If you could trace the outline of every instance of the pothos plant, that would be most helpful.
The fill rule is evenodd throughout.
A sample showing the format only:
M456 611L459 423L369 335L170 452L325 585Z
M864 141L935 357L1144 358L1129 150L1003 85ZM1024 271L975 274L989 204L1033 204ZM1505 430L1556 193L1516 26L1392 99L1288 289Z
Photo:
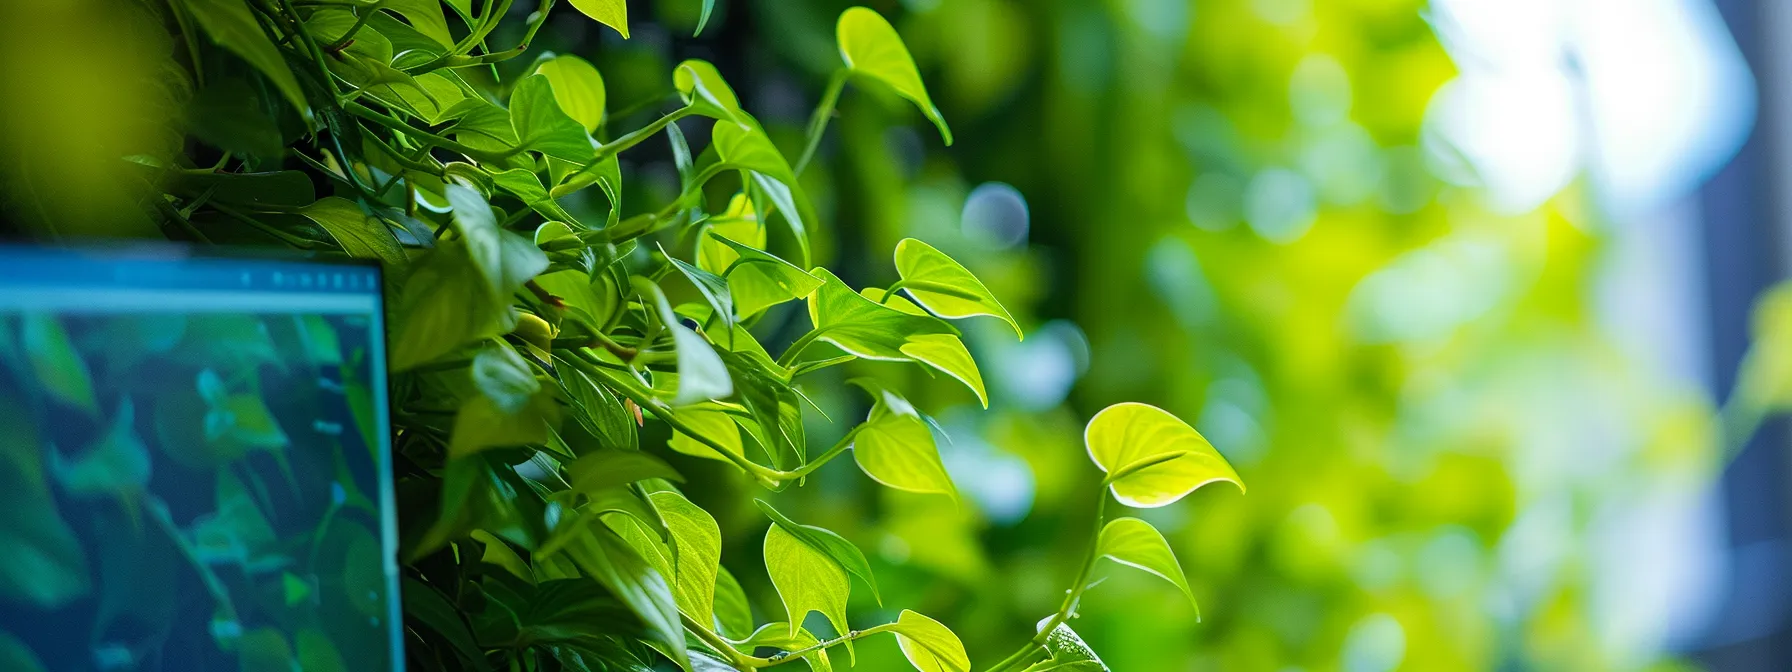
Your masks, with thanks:
M674 430L666 450L728 462L769 491L787 488L849 450L864 473L888 488L950 496L955 494L924 415L897 391L871 378L852 381L869 396L869 415L827 449L812 453L804 435L807 375L857 359L914 363L959 380L988 405L981 374L951 321L985 315L1021 328L971 271L925 242L904 239L894 250L895 283L855 289L811 261L807 231L820 223L797 178L814 154L846 84L884 88L915 104L950 145L951 135L894 28L873 10L852 7L838 18L841 62L811 119L802 153L792 163L709 62L686 60L670 74L680 105L627 133L611 127L600 71L576 55L532 54L529 45L555 5L546 0L527 17L517 44L492 44L513 0L147 0L141 8L168 27L175 62L167 89L186 109L193 142L169 157L130 156L153 193L143 200L171 238L201 242L267 242L382 261L389 280L393 443L402 516L406 636L412 665L440 669L757 669L801 660L814 670L831 670L829 650L868 636L891 633L910 662L924 672L971 670L966 651L947 625L911 610L880 624L848 623L844 607L854 580L878 592L869 562L844 538L765 504L764 564L784 606L780 617L756 624L742 589L721 561L719 525L679 491L680 475L639 440L638 428L655 421ZM1100 557L1152 572L1193 597L1166 539L1142 519L1099 516L1110 497L1130 507L1162 507L1215 480L1243 484L1218 452L1188 425L1154 406L1123 403L1100 412L1086 428L1089 456L1105 474L1091 546L1059 609L991 670L1106 669L1068 626ZM662 135L676 161L680 189L660 207L624 218L619 154ZM805 302L811 329L773 358L752 329L769 311L786 302ZM626 4L619 0L570 0L575 9L627 36ZM678 121L708 125L707 145L695 152ZM568 202L608 203L603 217L575 217ZM821 612L833 632L827 639L803 626L809 612ZM501 79L499 63L533 57L520 77Z

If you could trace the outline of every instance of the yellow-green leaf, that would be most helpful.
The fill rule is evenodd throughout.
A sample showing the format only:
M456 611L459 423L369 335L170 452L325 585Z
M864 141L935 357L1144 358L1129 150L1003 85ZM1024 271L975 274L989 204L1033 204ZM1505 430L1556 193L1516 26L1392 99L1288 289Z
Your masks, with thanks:
M718 632L731 639L739 639L748 635L753 629L753 620L750 605L743 590L738 581L725 567L718 566L714 603L715 622L718 626Z
M768 574L786 608L789 627L794 631L810 611L820 611L839 633L849 632L844 610L850 588L846 571L825 553L796 538L779 524L769 526L764 543L764 558Z
M746 116L739 106L738 98L714 66L706 61L691 59L681 63L674 72L674 84L682 99L695 113L721 120L726 120L742 126L747 126Z
M715 601L721 545L720 530L712 516L677 492L657 490L648 496L664 519L671 533L675 549L675 570L674 593L679 609L700 623L712 623L715 617Z
M934 368L960 381L975 393L983 407L987 409L989 403L985 385L975 361L961 339L953 334L916 334L908 337L898 350L902 353L909 356L918 362ZM927 315L925 311L909 300L899 295L890 295L883 304L912 315ZM885 299L885 290L868 287L861 290L861 295L874 301Z
M1158 530L1144 520L1130 517L1121 517L1110 521L1101 531L1097 544L1098 555L1151 573L1176 585L1195 606L1199 621L1199 610L1184 573L1167 541Z
M955 488L943 465L931 431L926 423L906 400L873 384L865 384L865 388L877 399L865 423L858 428L853 441L853 452L855 460L866 474L878 482L895 489L920 493L944 494L956 498Z
M627 21L627 5L625 0L570 0L572 5L581 12L593 19L616 30L626 39L630 37Z
M911 101L937 126L946 145L953 144L953 136L943 117L930 99L909 52L894 28L876 11L863 7L851 7L840 15L837 25L837 43L843 59L853 73L867 76L882 82L901 96Z
M893 629L902 653L919 672L967 672L971 669L968 656L959 638L947 627L934 619L910 610L904 610L900 615Z
M1020 338L1025 338L1017 322L975 275L952 258L920 240L909 238L899 242L895 249L895 265L902 279L902 286L916 302L941 317L956 319L982 315L996 317L1008 323Z
M730 414L719 404L710 403L689 406L675 410L677 419L692 431L713 442L729 453L739 456L745 456L744 446L739 428ZM675 431L668 445L674 451L688 455L723 461L734 462L710 446L698 441L681 431Z
M602 123L606 110L606 88L600 72L586 60L572 55L560 55L540 63L535 71L546 76L553 89L555 99L564 112L584 126L587 132L593 131Z
M1091 458L1109 477L1114 496L1125 505L1143 508L1156 508L1175 502L1201 486L1218 481L1232 482L1243 491L1245 486L1225 458L1198 432L1170 413L1146 404L1128 402L1110 406L1093 417L1085 429L1085 442Z

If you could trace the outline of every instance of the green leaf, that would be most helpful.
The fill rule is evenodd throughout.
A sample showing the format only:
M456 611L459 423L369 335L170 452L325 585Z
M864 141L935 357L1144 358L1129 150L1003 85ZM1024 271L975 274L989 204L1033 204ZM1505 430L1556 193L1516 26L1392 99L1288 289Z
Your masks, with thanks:
M958 637L947 627L933 619L913 611L903 610L893 629L901 650L906 658L921 672L969 672L970 666L968 656Z
M606 526L595 521L587 526L591 533L577 536L564 551L582 571L602 584L639 616L659 642L669 647L675 661L685 665L686 649L683 629L678 614L676 600L666 579Z
M298 212L325 230L350 256L378 260L390 267L402 267L408 259L402 246L383 222L368 213L356 203L337 197L328 197L304 207Z
M713 517L678 493L669 490L650 493L649 498L662 515L671 533L675 549L675 575L674 592L680 609L698 622L707 624L714 622L718 570L721 551L720 529Z
M728 251L733 256L727 263L733 267L726 278L741 319L747 319L774 305L797 299L808 297L824 284L821 279L780 258L716 233L713 227L705 242ZM717 252L715 258L728 258Z
M900 352L925 365L930 366L962 382L975 393L984 408L988 409L988 399L986 389L975 360L959 337L949 334L918 334L909 337L899 348ZM882 304L912 315L928 315L923 309L900 295L890 295ZM885 290L867 287L861 290L861 295L874 301L885 298Z
M953 143L953 136L943 117L930 98L907 48L893 27L876 11L863 7L852 7L841 13L837 25L837 41L843 60L853 73L870 77L884 83L901 96L913 102L938 128L945 144L949 146Z
M446 641L464 660L475 664L475 669L490 669L484 662L484 657L466 623L462 612L434 588L406 574L403 578L402 595L406 620L419 622Z
M600 72L586 60L573 55L558 55L540 62L536 67L536 72L546 77L552 86L555 100L564 112L583 126L588 133L596 130L603 121L606 110L606 88Z
M439 43L443 47L453 47L454 42L439 0L385 0L385 8L395 12L404 17L416 31Z
M565 211L549 194L540 181L536 174L526 169L513 168L490 174L494 186L515 196L536 212L553 221L543 224L544 228L551 224L570 230L563 222L574 220L573 216ZM536 243L542 242L542 230L538 228Z
M134 406L129 397L122 397L109 430L92 445L73 458L67 458L54 446L50 446L51 472L65 491L75 495L88 497L109 496L128 497L141 491L151 477L151 462L147 447L136 434Z
M562 358L559 377L569 399L575 407L575 417L584 429L599 439L603 446L618 450L635 450L637 446L635 417L625 408L624 403L612 392L592 379L589 374L577 366L569 365Z
M1173 503L1201 486L1217 481L1231 482L1243 492L1245 487L1229 463L1195 430L1168 412L1146 404L1127 402L1107 407L1093 417L1085 429L1085 442L1091 458L1109 476L1112 493L1122 504L1142 508L1155 508Z
M453 222L465 241L466 249L487 283L490 297L504 304L508 304L510 296L549 265L546 255L531 241L513 232L499 228L493 212L483 196L470 187L457 183L446 186L446 194L453 208Z
M39 385L58 400L85 411L90 415L98 415L98 407L88 366L74 347L66 331L56 317L38 313L27 313L22 316L20 341Z
M899 242L895 249L895 265L903 281L903 287L915 301L937 315L947 318L962 318L980 315L997 317L1010 324L1020 339L1025 337L1016 321L974 274L943 253L919 240L908 238Z
M716 404L699 404L676 409L677 418L687 427L720 446L731 454L744 457L745 452L739 429L733 416ZM713 448L697 441L681 431L675 431L668 445L674 452L734 463Z
M536 247L508 232L495 231L495 226L485 234L480 254L492 255L482 259L476 258L473 237L446 241L409 265L406 279L393 305L391 370L400 372L433 360L471 342L509 332L516 326L511 303L512 293L521 287L521 279L509 287L503 284L527 273L535 262L528 250L534 250L543 269L547 260ZM474 192L469 198L484 203Z
M873 383L866 383L861 385L873 395L874 404L865 423L856 429L853 441L853 452L855 460L867 475L888 487L911 492L941 494L956 498L956 490L943 465L931 431L926 422L905 399Z
M731 331L737 321L734 314L734 301L727 281L721 277L683 261L667 253L661 247L661 252L674 266L680 273L686 277L705 299L725 329Z
M576 162L588 162L594 157L592 141L585 127L561 109L557 102L555 89L547 76L538 74L523 78L513 90L510 101L511 122L520 146L560 159Z
M477 395L464 402L455 417L448 451L450 459L468 456L491 448L519 446L547 443L552 434L552 427L558 420L559 408L552 390L539 390L513 411L507 410L490 396Z
M624 485L644 479L659 478L682 483L685 479L674 469L658 458L650 454L634 450L604 449L588 453L567 465L572 488L584 492Z
M626 0L570 0L572 5L587 16L618 31L625 39L629 38L629 30L627 22L627 11Z
M914 315L870 300L852 289L826 269L817 267L811 273L825 283L809 297L809 310L812 323L821 333L817 338L861 358L890 361L909 361L913 358L901 350L913 336L925 334L956 334L951 327L938 319L922 315Z
M743 113L744 124L717 123L712 130L712 146L723 163L748 171L753 188L764 194L785 220L798 244L800 253L799 260L805 267L811 263L810 246L806 232L807 225L818 220L788 163L756 121ZM761 207L760 212L769 212Z
M207 563L226 563L245 568L259 564L269 556L277 553L276 545L278 540L274 529L244 484L228 470L218 470L215 487L215 512L195 521L191 533L195 544L194 551L198 559Z
M181 0L185 6L215 43L237 54L264 74L296 109L304 116L309 117L310 109L296 78L278 49L262 29L245 0Z
M734 386L726 367L707 340L681 323L657 285L639 280L636 285L654 298L662 323L673 333L677 359L678 389L672 405L683 406L707 400L726 398L734 392Z
M768 574L786 608L789 626L794 631L810 611L820 611L839 633L848 632L845 609L850 587L846 573L840 565L826 554L794 536L781 525L773 525L768 528L764 542L764 559Z
M1108 668L1095 653L1067 624L1059 623L1047 637L1044 645L1051 658L1026 669L1031 672L1044 672L1048 670L1059 672L1108 672ZM1040 629L1052 621L1051 617L1041 621L1038 625Z
M735 94L713 65L705 61L692 59L681 63L674 72L674 84L683 101L694 113L744 126L749 124Z
M1137 518L1121 517L1108 522L1101 532L1097 544L1097 554L1127 565L1141 569L1169 581L1175 585L1195 604L1194 596L1170 546L1162 534L1147 522ZM1199 621L1199 607L1196 603L1197 617Z
M715 621L721 634L731 639L739 639L747 636L753 629L753 620L750 604L740 584L727 568L718 565L714 601Z
M881 597L869 564L861 550L834 532L821 527L799 524L787 517L763 500L755 499L755 504L780 528L830 558L842 568L864 581L871 589L875 599L881 604Z
M5 669L14 672L46 672L46 669L37 656L25 644L10 633L0 631L0 669Z
M470 372L475 388L494 402L502 412L514 414L521 410L542 388L529 364L507 343L499 342L482 350L474 356Z

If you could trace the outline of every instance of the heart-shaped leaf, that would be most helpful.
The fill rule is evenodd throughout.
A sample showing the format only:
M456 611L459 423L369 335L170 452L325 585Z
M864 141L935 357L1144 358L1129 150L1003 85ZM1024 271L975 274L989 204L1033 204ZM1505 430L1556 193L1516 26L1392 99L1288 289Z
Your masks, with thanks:
M683 101L694 113L720 120L725 120L742 126L748 123L735 94L713 65L705 61L692 59L681 63L674 72L674 84Z
M795 630L810 611L819 611L831 622L837 632L848 632L845 609L850 587L845 570L827 554L794 536L783 525L774 524L768 528L764 542L764 559L768 575L785 606L790 629Z
M956 498L956 490L943 465L931 431L926 422L906 400L874 383L860 379L853 381L870 392L875 400L867 420L854 431L853 450L855 461L868 476L889 487L910 492L940 494Z
M662 515L672 536L675 550L675 573L674 592L680 609L699 623L714 622L714 610L721 544L719 527L711 515L678 493L670 491L658 491L650 494L649 499Z
M982 315L996 317L1008 323L1020 338L1025 338L1016 321L975 275L953 259L918 239L908 238L899 242L895 249L895 265L903 280L903 287L915 301L939 316L954 319Z
M1123 564L1138 568L1165 579L1175 585L1195 604L1194 598L1183 571L1167 541L1160 532L1144 520L1130 517L1121 517L1108 522L1101 532L1097 544L1097 554ZM1197 617L1199 621L1199 607L1196 603Z
M921 672L970 672L969 659L959 638L946 626L931 618L910 610L903 610L892 630L905 657Z
M930 99L909 52L894 28L876 11L863 7L851 7L841 14L837 24L837 43L843 59L853 74L863 75L882 82L904 98L914 103L928 119L936 125L946 145L953 144L953 136L943 117Z
M950 326L939 320L928 316L911 314L873 301L854 291L828 270L817 267L811 274L825 283L809 297L809 311L812 322L821 333L817 338L861 358L891 361L910 361L912 357L902 352L902 348L915 334L957 334Z
M594 131L603 121L606 109L606 88L600 72L586 60L573 55L558 55L537 63L536 72L546 77L551 85L555 100L565 113L584 127L587 133Z
M877 585L868 562L860 549L834 532L821 527L799 524L785 516L768 503L756 499L755 504L779 527L830 558L842 568L864 581L871 589L875 598L881 603Z
M698 404L677 409L676 414L682 425L712 442L719 445L730 454L744 457L745 451L739 428L733 417L718 404ZM668 446L674 451L688 455L733 463L730 459L719 453L711 446L696 440L680 430L674 432Z
M559 159L576 162L588 162L594 157L592 141L585 127L562 110L557 101L555 89L546 75L536 74L521 80L512 93L510 101L510 114L512 126L520 146Z
M1091 458L1108 476L1110 487L1117 500L1126 505L1141 508L1156 508L1175 502L1201 486L1217 481L1232 482L1243 491L1245 486L1225 458L1195 430L1170 413L1146 404L1128 402L1107 407L1092 418L1085 430L1085 442Z
M918 334L909 337L898 350L916 361L936 369L965 384L978 398L984 408L988 409L988 398L984 382L974 359L960 338L950 334ZM928 315L925 311L911 301L899 295L888 295L881 289L868 287L861 290L861 295L874 301L883 299L882 304L912 315Z

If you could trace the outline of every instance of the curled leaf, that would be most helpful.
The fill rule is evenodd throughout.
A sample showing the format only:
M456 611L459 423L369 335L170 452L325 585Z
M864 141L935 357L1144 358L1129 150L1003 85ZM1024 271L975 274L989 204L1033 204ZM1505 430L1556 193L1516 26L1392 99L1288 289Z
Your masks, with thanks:
M1201 486L1217 481L1231 482L1244 491L1244 485L1226 459L1198 432L1170 413L1149 405L1129 402L1110 406L1093 417L1085 429L1085 441L1089 454L1098 467L1109 474L1110 487L1117 500L1129 506L1144 508L1160 507L1175 502Z

